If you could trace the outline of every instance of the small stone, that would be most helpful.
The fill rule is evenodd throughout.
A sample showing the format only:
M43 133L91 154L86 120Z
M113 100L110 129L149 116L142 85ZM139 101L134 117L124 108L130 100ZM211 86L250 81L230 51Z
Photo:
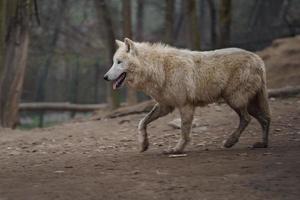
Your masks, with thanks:
M176 158L181 157L185 157L188 155L186 154L172 154L167 157L172 158Z
M122 119L124 120L121 120L117 123L121 124L128 123L131 121L128 119Z
M136 175L140 173L137 169L136 171L133 171L132 174Z
M198 127L197 130L204 131L206 131L208 128L205 126L200 126L202 127Z
M202 142L195 145L199 147L201 146L205 146L206 144L206 142Z
M129 142L134 141L132 139L124 138L119 141L121 142Z
M64 171L60 170L56 170L58 171L54 171L54 173L64 173Z

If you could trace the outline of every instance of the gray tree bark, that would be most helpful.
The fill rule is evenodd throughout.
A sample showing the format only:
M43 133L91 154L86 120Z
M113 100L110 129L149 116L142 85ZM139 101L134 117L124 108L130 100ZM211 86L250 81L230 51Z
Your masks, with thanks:
M99 25L101 20L103 20L104 24L104 33L102 33L102 27L100 30L100 24L99 27L99 33L105 35L106 39L105 41L107 45L109 50L108 53L108 60L110 60L110 62L106 65L108 66L106 70L108 70L112 63L112 59L114 54L116 50L115 41L115 35L112 22L108 8L105 0L94 0L94 2L96 9L97 17L99 21ZM107 82L107 100L108 104L111 109L116 109L120 105L118 93L112 89L112 87L111 83Z
M123 35L124 39L126 37L132 39L133 37L132 30L132 26L131 7L131 0L123 0L122 2L122 6L123 24ZM130 88L127 88L127 104L129 105L133 105L137 103L137 96L136 91Z

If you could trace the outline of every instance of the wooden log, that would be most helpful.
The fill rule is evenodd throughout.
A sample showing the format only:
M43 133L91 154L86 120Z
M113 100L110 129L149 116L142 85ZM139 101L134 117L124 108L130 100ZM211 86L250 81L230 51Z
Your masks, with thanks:
M98 110L107 108L107 104L82 104L60 103L55 103L45 102L43 103L22 103L18 106L20 111L62 111L85 112L92 112ZM138 114L148 112L152 109L156 102L154 100L150 100L132 106L128 106L122 107L113 111L106 116L106 118L113 118L125 116L134 114ZM276 89L272 89L268 90L269 97L286 97L295 96L300 94L300 86L293 87L289 87Z
M107 115L106 114L106 118L114 118L129 115L134 114L138 114L148 112L152 109L156 102L154 100L151 100L147 101L131 106L122 107L114 111Z
M268 91L269 97L286 97L295 96L299 94L300 94L300 86L290 86L288 87L276 89L269 89Z
M90 112L105 108L108 106L105 104L73 104L65 102L66 103L43 102L39 103L36 102L32 103L21 103L19 106L19 110L22 111L64 111L83 112Z

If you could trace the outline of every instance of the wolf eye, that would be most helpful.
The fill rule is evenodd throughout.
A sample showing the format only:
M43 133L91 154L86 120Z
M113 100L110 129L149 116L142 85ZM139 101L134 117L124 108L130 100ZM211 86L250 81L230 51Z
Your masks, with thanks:
M122 62L123 61L117 60L117 64L121 64Z

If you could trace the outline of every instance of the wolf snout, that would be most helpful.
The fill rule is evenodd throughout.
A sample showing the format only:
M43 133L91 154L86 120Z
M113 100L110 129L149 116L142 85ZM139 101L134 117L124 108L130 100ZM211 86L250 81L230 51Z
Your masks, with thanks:
M109 75L104 75L103 79L104 77L104 80L109 81L108 76Z

